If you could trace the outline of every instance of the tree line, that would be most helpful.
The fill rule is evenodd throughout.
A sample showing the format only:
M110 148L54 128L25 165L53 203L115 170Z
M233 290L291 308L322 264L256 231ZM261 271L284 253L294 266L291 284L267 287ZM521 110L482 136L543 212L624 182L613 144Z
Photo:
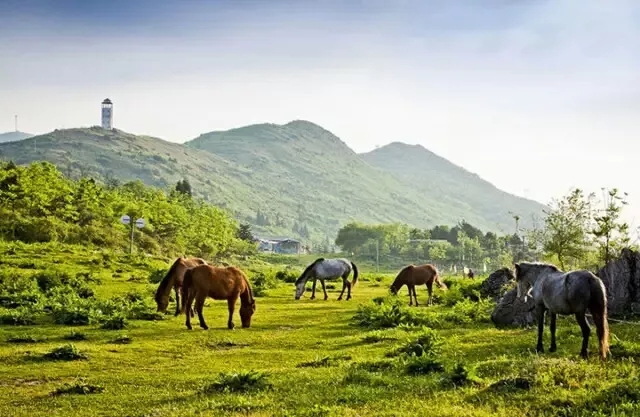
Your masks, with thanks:
M135 247L148 253L163 254L186 254L207 257L222 256L235 253L252 253L256 246L238 237L239 228L237 223L230 215L219 208L191 197L191 187L186 180L180 181L175 188L169 191L147 186L140 181L102 184L91 178L73 180L66 177L52 164L47 162L34 162L27 166L17 166L11 161L0 163L0 238L27 242L57 242L75 244L87 244L118 249L128 249L130 229L119 221L122 215L129 215L133 221L141 217L145 219L145 226L135 233Z
M476 267L486 264L489 269L507 266L522 260L551 262L563 269L587 268L595 271L619 256L623 248L637 249L637 240L631 240L630 226L622 220L622 210L627 203L625 194L616 189L603 190L603 200L598 200L594 194L585 194L583 190L576 188L560 199L553 199L542 217L531 229L518 229L519 216L514 216L516 223L516 233L499 236L492 232L484 232L465 221L451 227L444 225L436 226L430 229L417 229L401 223L372 225L355 222L349 223L339 230L335 243L344 251L357 257L370 259L375 256L402 259L406 262L427 261L434 263Z

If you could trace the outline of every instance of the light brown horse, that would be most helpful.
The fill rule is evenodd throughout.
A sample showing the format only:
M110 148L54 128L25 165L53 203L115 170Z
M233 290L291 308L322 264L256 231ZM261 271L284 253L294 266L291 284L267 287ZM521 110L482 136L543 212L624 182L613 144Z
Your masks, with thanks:
M246 276L243 271L234 266L222 267L217 267L209 265L199 265L186 271L182 288L183 300L182 309L183 313L192 306L194 299L196 303L195 308L198 315L201 327L206 330L208 329L203 316L203 308L206 298L210 297L215 300L227 300L229 313L228 328L232 330L235 326L232 319L238 296L241 300L240 315L243 329L250 327L252 315L254 314L256 307L251 287ZM191 330L191 316L186 314L186 327Z
M415 301L416 307L418 304L415 286L426 284L429 294L428 305L432 305L432 286L434 281L444 290L448 289L446 285L440 280L439 273L436 267L431 264L424 264L418 266L411 264L400 271L392 284L390 288L391 292L396 295L403 285L407 285L410 299L410 305L413 305L412 294Z
M169 297L172 287L175 291L176 299L176 307L175 316L180 315L180 305L179 290L183 283L184 274L186 270L198 265L208 264L204 259L192 257L193 258L179 257L173 264L159 285L155 295L155 300L157 304L157 311L162 313L166 312L169 304ZM192 310L190 312L191 316L195 316Z

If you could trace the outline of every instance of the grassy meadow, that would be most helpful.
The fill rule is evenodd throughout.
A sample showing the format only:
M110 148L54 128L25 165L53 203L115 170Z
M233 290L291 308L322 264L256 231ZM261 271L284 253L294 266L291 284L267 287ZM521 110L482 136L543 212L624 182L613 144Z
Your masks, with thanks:
M394 275L363 271L350 301L336 301L341 283L331 282L328 301L309 299L310 293L296 303L292 281L304 259L281 257L267 259L277 265L258 259L232 261L248 272L257 295L257 309L250 329L242 329L236 311L234 331L226 330L227 311L226 302L208 300L204 312L210 330L200 330L195 319L193 332L185 329L184 316L157 315L152 297L158 279L170 264L168 259L120 256L110 252L70 246L4 244L0 246L0 416L213 416L236 415L267 416L625 416L640 415L640 383L637 361L640 356L640 338L637 325L611 323L612 359L604 366L597 358L595 328L590 343L590 360L579 360L580 330L572 317L558 319L558 352L535 354L535 329L495 329L488 318L493 302L478 298L477 287L484 277L471 281L448 277L449 291L435 290L435 306L426 307L427 289L418 289L419 308L409 308L406 287L397 298L388 297L388 287ZM545 350L550 338L545 328Z

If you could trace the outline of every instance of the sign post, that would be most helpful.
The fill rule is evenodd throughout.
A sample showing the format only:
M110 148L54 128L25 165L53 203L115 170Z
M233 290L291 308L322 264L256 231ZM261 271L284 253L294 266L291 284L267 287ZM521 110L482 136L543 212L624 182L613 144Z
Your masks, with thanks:
M133 243L134 235L134 226L140 229L144 227L145 226L145 222L143 218L139 218L134 222L131 221L131 217L127 215L123 215L120 219L122 224L131 226L130 227L130 244L129 253L132 254Z

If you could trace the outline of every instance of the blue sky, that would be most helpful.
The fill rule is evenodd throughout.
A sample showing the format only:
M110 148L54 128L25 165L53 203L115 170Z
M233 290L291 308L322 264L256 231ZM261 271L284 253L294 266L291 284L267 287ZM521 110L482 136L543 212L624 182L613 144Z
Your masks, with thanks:
M40 134L58 128L99 124L99 101L108 96L114 101L114 125L124 130L182 142L205 132L261 122L285 123L294 119L310 119L335 133L357 151L366 151L393 141L418 143L493 182L502 189L542 201L565 194L573 185L600 193L600 188L618 186L632 195L627 217L632 222L640 205L640 185L635 179L640 121L640 2L628 0L542 1L535 0L414 1L408 0L312 1L70 1L0 1L0 131L13 130L13 115L18 113L21 130Z

